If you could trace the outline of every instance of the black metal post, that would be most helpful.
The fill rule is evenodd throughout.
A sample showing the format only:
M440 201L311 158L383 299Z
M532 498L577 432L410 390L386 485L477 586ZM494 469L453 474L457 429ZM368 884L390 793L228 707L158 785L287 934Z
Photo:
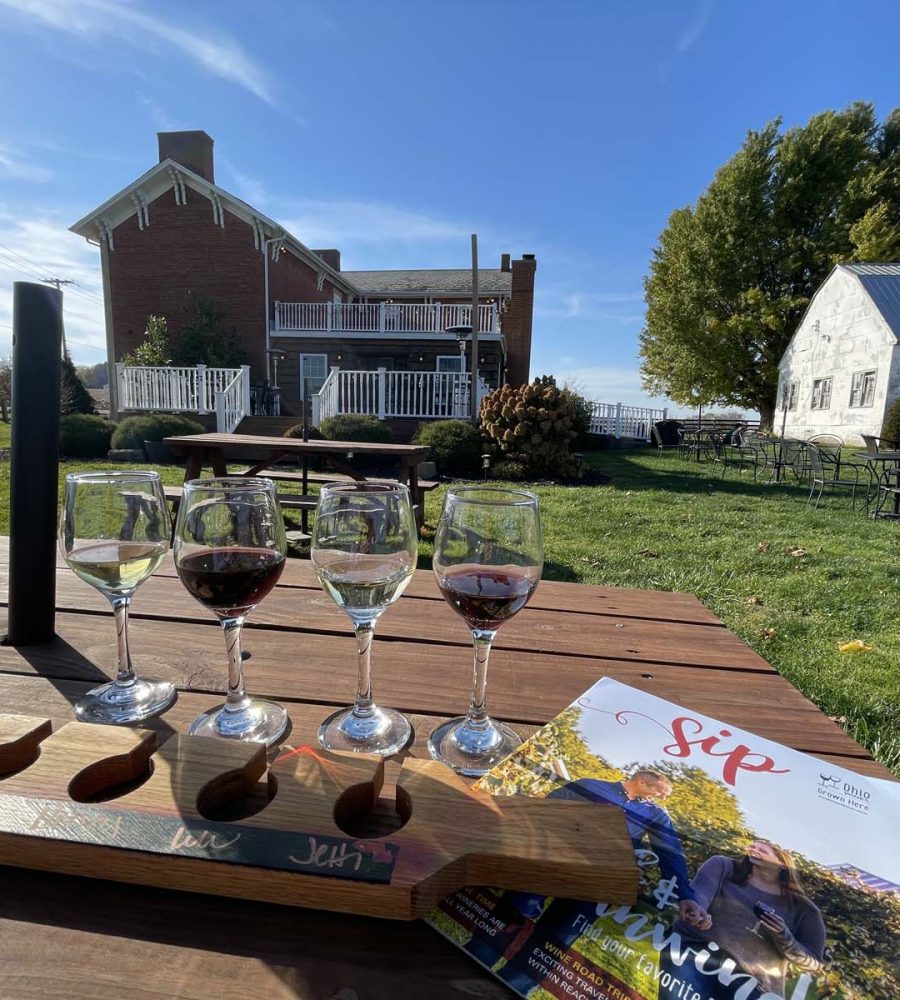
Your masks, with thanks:
M10 552L7 645L23 646L45 642L54 637L56 545L58 496L60 367L63 328L61 291L38 283L16 282L14 286L11 460L10 473Z

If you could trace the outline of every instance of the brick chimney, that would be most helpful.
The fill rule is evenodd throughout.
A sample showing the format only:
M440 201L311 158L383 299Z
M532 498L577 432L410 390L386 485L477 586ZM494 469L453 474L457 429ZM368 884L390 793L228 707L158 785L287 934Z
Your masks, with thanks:
M165 132L158 133L159 162L168 158L182 165L210 182L214 183L213 139L204 131L200 130Z
M311 251L320 258L329 266L334 270L339 272L341 269L341 252L337 249L332 248L330 249L315 249Z
M511 272L511 253L501 253L501 263L500 268L501 272Z
M507 382L514 387L523 384L529 379L536 260L534 254L523 254L522 258L511 261L511 295L508 306L500 321L507 347Z

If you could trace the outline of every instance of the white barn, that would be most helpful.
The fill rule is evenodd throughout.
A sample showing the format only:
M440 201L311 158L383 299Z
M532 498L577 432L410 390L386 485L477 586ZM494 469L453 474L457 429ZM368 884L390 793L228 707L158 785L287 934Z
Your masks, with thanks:
M848 442L860 443L860 434L880 435L886 411L900 394L900 264L838 264L815 293L779 364L779 384L775 429L780 432L783 419L785 436L803 438L822 433L836 434Z

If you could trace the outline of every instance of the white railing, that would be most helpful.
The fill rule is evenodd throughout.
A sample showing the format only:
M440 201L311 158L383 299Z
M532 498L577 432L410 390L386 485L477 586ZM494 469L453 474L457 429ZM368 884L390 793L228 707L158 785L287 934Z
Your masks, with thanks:
M614 404L593 402L590 430L593 434L610 435L617 438L626 437L646 440L650 440L653 423L666 419L666 409L661 409L629 406L619 403Z
M233 433L245 415L250 412L249 385L249 377L245 377L245 370L241 369L225 387L216 393L214 406L216 415L217 431L221 433Z
M437 419L448 418L468 419L470 412L470 375L466 373L437 372L389 371L383 368L375 371L350 371L333 367L318 393L312 396L313 425L317 426L326 418L346 413L372 415L380 419L399 418ZM488 390L484 382L480 379L478 403Z
M242 418L250 413L250 373L248 365L237 368L216 368L203 365L175 367L127 366L117 362L116 367L118 409L124 411L149 411L206 414L215 413L217 417L217 430L230 433L236 428Z
M295 303L275 302L274 332L283 334L296 332L397 334L420 333L441 333L452 327L471 325L472 306L462 304L449 305L416 303ZM499 317L496 303L478 305L478 324L480 333L499 333Z

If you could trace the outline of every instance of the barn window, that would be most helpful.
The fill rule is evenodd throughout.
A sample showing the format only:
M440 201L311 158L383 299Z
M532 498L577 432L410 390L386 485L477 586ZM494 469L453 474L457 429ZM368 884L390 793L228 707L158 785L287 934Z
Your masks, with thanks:
M871 371L853 373L852 377L850 403L851 407L873 406L877 371L872 369Z
M829 409L831 400L833 379L829 376L828 378L814 379L811 405L811 409Z

